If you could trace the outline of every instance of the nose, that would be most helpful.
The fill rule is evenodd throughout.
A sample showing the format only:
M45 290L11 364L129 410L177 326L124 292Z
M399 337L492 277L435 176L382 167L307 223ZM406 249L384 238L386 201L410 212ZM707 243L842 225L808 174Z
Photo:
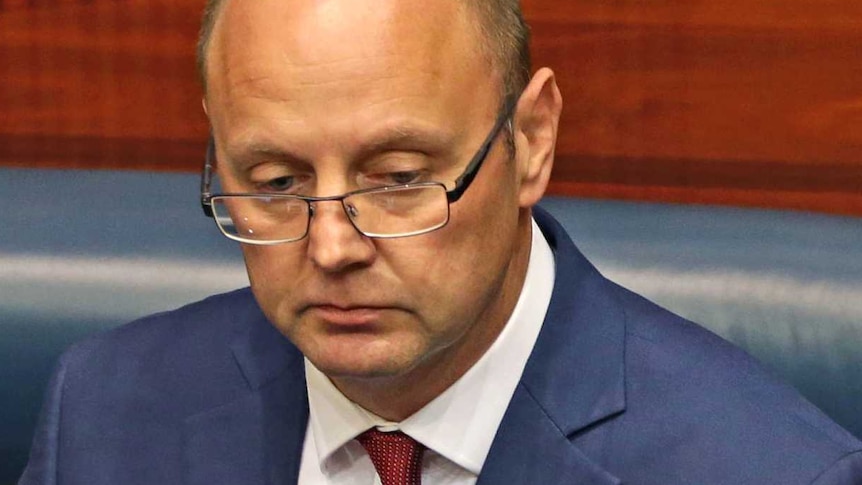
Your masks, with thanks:
M310 222L307 251L309 257L315 265L325 272L332 273L342 272L354 268L370 265L376 256L376 249L373 241L359 232L349 220L342 206L340 201L313 202L313 215Z

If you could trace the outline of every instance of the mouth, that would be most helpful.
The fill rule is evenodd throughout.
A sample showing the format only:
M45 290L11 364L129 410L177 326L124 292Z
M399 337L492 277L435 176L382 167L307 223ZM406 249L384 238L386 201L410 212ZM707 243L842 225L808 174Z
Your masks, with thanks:
M389 308L377 306L351 305L344 306L332 304L313 304L306 307L303 312L311 316L324 322L330 326L346 329L350 328L357 329L370 326L381 321L382 314Z

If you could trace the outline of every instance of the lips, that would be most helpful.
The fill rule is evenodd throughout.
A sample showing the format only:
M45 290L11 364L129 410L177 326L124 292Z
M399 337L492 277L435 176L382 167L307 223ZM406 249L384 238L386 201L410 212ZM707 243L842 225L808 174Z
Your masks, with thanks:
M341 327L359 327L371 325L380 321L382 314L385 310L385 307L354 305L345 306L329 304L314 304L307 307L305 312L331 325Z

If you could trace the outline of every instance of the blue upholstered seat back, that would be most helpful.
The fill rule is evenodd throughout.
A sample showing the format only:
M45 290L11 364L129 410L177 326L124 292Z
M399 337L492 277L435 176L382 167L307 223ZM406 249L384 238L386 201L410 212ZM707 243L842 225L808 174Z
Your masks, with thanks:
M219 235L213 223L202 215L197 200L197 176L184 174L0 169L0 424L0 484L14 480L23 465L45 385L54 361L64 347L86 335L153 312L170 309L210 294L248 284L237 246ZM787 212L554 198L547 198L542 204L560 219L582 250L605 275L708 327L749 350L857 436L862 433L862 333L862 219Z

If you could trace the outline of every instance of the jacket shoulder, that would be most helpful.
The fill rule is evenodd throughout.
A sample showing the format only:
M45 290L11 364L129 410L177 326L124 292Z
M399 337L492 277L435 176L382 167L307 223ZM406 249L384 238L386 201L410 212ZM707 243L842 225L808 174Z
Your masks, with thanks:
M662 463L684 483L696 483L707 462L724 463L740 483L761 483L781 477L780 483L862 483L859 467L862 460L862 443L835 423L794 389L782 381L750 355L706 329L675 314L626 289L611 283L611 288L626 317L626 409L618 422L630 425L618 428L631 438L628 445L637 447L640 455L654 463ZM853 482L815 481L818 476L828 476L834 468L856 469ZM630 435L636 428L641 436Z
M72 346L61 357L59 366L64 376L64 400L69 406L79 402L87 405L115 403L141 403L164 411L174 409L181 413L207 405L208 401L226 399L248 389L231 349L231 344L248 325L267 325L248 288L210 297L174 310L148 316L94 336ZM92 397L77 400L88 395Z
M259 312L248 287L227 293L210 296L202 300L185 305L177 309L158 313L146 316L112 329L98 333L69 347L64 353L62 359L67 365L93 358L108 358L114 354L142 353L177 347L187 339L203 339L199 346L226 340L237 331L237 324L250 317L255 318Z

